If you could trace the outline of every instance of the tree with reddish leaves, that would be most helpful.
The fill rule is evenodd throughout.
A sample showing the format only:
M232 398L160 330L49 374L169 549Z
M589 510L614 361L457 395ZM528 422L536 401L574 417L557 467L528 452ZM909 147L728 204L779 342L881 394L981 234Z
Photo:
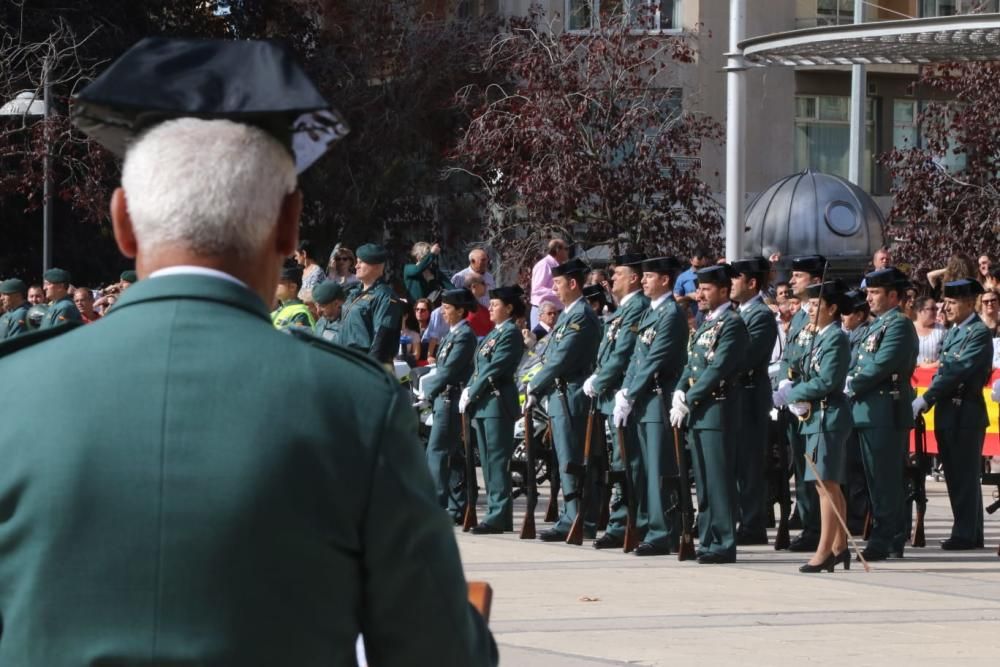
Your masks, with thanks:
M950 254L961 253L971 255L986 254L1000 258L1000 128L995 121L1000 114L1000 63L951 63L924 69L917 84L919 88L928 89L952 101L928 103L918 120L922 139L921 145L894 150L880 157L880 162L888 168L893 179L893 204L889 216L891 235L898 239L895 255L916 267L942 267ZM945 156L964 155L964 168L946 167Z
M489 218L484 224L486 240L515 266L533 258L543 240L556 233L589 245L608 244L617 253L629 249L686 256L696 244L721 245L721 212L708 187L698 176L697 159L704 142L721 140L721 127L714 120L685 111L678 97L680 68L696 58L690 35L663 35L640 29L652 16L606 15L602 27L585 32L557 32L536 4L528 17L515 18L494 40L482 57L482 68L494 83L482 87L468 86L456 98L470 119L453 150L449 175L461 173L473 177Z

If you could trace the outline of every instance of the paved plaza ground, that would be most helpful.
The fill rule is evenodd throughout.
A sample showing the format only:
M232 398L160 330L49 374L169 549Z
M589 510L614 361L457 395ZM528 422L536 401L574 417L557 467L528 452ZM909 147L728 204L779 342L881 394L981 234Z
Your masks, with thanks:
M494 588L491 628L500 647L501 664L516 667L557 667L611 665L740 665L829 664L842 665L998 665L1000 654L1000 513L986 517L986 549L969 552L944 552L937 546L950 530L951 515L943 483L928 482L927 548L907 548L904 559L875 563L868 574L855 562L850 571L805 575L796 570L809 556L761 546L740 548L737 564L719 566L677 561L675 556L641 558L615 551L595 551L588 540L583 547L519 540L516 534L485 536L457 533L467 579L488 581ZM516 531L524 505L516 505ZM989 504L994 488L984 488L984 495ZM539 509L545 509L546 488Z

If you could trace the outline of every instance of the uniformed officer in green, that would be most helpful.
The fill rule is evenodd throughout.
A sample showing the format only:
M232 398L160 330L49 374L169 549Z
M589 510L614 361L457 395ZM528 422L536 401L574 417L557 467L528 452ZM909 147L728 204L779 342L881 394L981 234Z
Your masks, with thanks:
M463 478L464 468L460 454L463 450L462 429L459 408L460 396L472 373L477 339L465 317L477 309L477 301L469 289L447 290L442 294L442 316L450 331L442 338L438 349L435 371L422 379L418 398L433 404L433 420L426 452L427 463L433 480L439 505L448 511L456 524L461 522L465 507L465 496L453 492ZM466 480L467 483L477 484L476 480Z
M43 275L43 288L49 303L47 311L39 328L44 329L54 327L70 321L77 322L82 322L82 318L69 293L69 285L71 281L71 277L68 271L57 268L53 268L46 271Z
M395 294L383 278L387 253L383 247L369 243L357 248L356 276L360 282L360 288L350 292L342 310L339 342L348 347L368 354L383 364L391 364L398 348L401 325L402 309Z
M975 312L976 298L984 290L977 280L965 279L946 283L943 291L945 315L951 325L943 341L939 366L928 389L912 403L914 417L934 407L935 413L935 433L954 520L950 536L940 544L947 550L967 550L982 547L984 539L984 523L981 487L982 453L985 434L989 421L982 390L992 374L993 341L991 332Z
M640 254L626 254L616 257L612 281L612 292L618 307L605 324L597 355L595 370L583 385L584 394L597 402L598 409L604 416L610 432L611 470L623 474L625 463L621 459L617 441L617 431L621 428L632 479L639 525L634 528L642 535L645 531L645 481L636 425L634 421L621 426L614 424L613 415L615 393L620 389L633 354L640 323L649 305L649 298L643 293L642 266L645 256ZM594 549L622 548L627 520L627 510L622 483L618 485L605 533L593 543Z
M0 340L10 339L28 330L27 319L27 313L30 305L26 300L26 285L22 280L14 278L0 282L0 298L5 312L0 317Z
M747 328L749 343L745 353L745 365L735 389L741 393L742 424L741 431L743 437L735 444L738 519L737 540L738 545L754 545L767 544L766 522L768 495L765 468L769 447L771 388L767 373L770 360L778 333L775 315L762 299L761 290L766 287L770 271L770 262L761 256L733 261L732 299L739 304L739 313Z
M538 534L539 539L545 541L561 541L566 539L579 508L579 478L569 471L583 464L584 442L589 401L583 393L582 386L591 373L601 334L600 321L582 295L584 278L590 269L588 265L577 257L552 268L554 290L565 306L548 338L550 339L541 361L542 366L527 385L524 412L529 414L535 402L547 398L547 410L552 426L552 435L559 467L560 480L564 503L563 510L554 526ZM584 535L592 538L596 532L596 519L585 516ZM589 505L596 516L596 502Z
M698 502L698 563L703 564L731 563L736 561L735 511L736 507L735 446L741 435L740 393L737 389L738 376L743 366L748 343L746 327L730 300L732 268L724 264L707 267L697 271L698 289L697 304L705 319L689 341L687 363L674 392L670 418L672 427L680 427L687 423Z
M852 425L847 444L847 480L845 487L847 514L844 518L853 534L862 534L869 510L869 496L859 441ZM870 312L865 291L858 289L847 291L845 297L843 314L841 319L842 325L849 338L851 353L851 368L855 364L860 345L867 333L870 322Z
M843 392L844 385L851 359L848 337L840 327L841 309L848 301L846 284L838 280L810 286L807 293L810 300L810 325L813 337L800 362L800 371L793 383L783 383L773 396L774 406L780 408L787 406L800 423L806 446L805 455L814 462L815 472L808 465L804 476L808 483L823 487L825 493L820 494L821 535L815 553L799 570L805 573L832 571L837 563L842 563L847 570L851 563L847 546L848 537L836 515L845 516L846 503L840 486L846 482L847 439L851 430L851 409Z
M341 310L346 297L341 285L332 281L326 281L313 288L312 297L318 308L320 315L315 324L313 330L316 335L331 342L338 342L340 324Z
M633 553L639 556L665 555L678 548L681 503L670 499L678 493L690 493L690 489L677 489L677 472L673 434L667 428L669 414L665 411L686 362L689 329L686 310L676 304L673 292L674 280L683 267L675 257L658 257L642 262L643 293L651 301L638 324L634 349L620 391L616 394L614 422L621 427L632 421L637 431L646 486L643 494L647 509L645 534Z
M790 285L793 295L801 301L801 308L792 319L787 334L778 377L779 381L792 381L797 376L802 355L811 343L812 331L807 327L809 315L807 287L820 283L826 271L827 261L822 255L810 255L793 258ZM803 527L799 536L791 541L789 547L791 551L803 552L814 551L818 544L821 525L817 492L814 486L805 481L805 442L799 421L786 412L781 416L787 423L786 432L791 452L795 484L795 508Z
M150 38L141 41L81 92L71 107L78 125L112 151L127 152L110 208L115 239L142 277L97 325L46 329L0 343L0 400L5 416L0 435L0 665L7 667L78 667L82 665L355 665L359 633L370 665L495 666L497 651L482 617L471 608L452 527L437 506L417 435L415 415L397 381L369 358L301 331L276 332L267 314L283 260L296 249L302 200L297 174L347 130L286 49L273 42ZM46 419L43 438L34 417L40 404L59 406Z
M871 500L872 527L869 541L862 555L869 561L883 560L891 556L901 557L908 534L904 487L904 464L913 417L912 411L913 391L910 379L916 364L918 340L913 323L900 311L899 304L909 284L905 274L893 267L868 273L865 277L868 304L876 318L871 324L846 381L846 392L853 402L852 415L860 443Z
M496 534L513 529L513 510L510 465L514 447L514 424L519 411L515 374L524 352L524 340L514 320L525 314L523 291L519 286L503 286L490 291L489 314L494 327L481 341L475 355L473 373L460 399L459 411L469 416L478 446L487 497L487 512L479 524L470 530L475 534Z
M286 266L282 268L275 293L275 297L279 305L272 313L272 322L277 329L283 331L293 327L299 328L311 332L315 324L314 318L308 307L296 296L301 286L302 269L297 266Z

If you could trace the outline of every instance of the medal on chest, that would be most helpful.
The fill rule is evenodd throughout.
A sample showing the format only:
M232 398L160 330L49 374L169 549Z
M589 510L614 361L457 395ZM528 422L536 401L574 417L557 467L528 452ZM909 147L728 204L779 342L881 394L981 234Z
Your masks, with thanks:
M490 358L497 344L497 338L491 338L484 343L481 348L480 353L483 357Z

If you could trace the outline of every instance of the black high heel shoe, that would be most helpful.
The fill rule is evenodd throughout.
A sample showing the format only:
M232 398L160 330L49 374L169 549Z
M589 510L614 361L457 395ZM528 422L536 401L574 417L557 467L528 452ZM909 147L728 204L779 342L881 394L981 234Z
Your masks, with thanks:
M833 572L835 564L835 556L831 553L820 565L812 565L807 562L799 568L799 571L803 573L816 573L824 571Z
M845 548L841 553L832 555L834 559L834 564L840 563L843 564L843 570L850 570L851 559L850 550L849 548Z

